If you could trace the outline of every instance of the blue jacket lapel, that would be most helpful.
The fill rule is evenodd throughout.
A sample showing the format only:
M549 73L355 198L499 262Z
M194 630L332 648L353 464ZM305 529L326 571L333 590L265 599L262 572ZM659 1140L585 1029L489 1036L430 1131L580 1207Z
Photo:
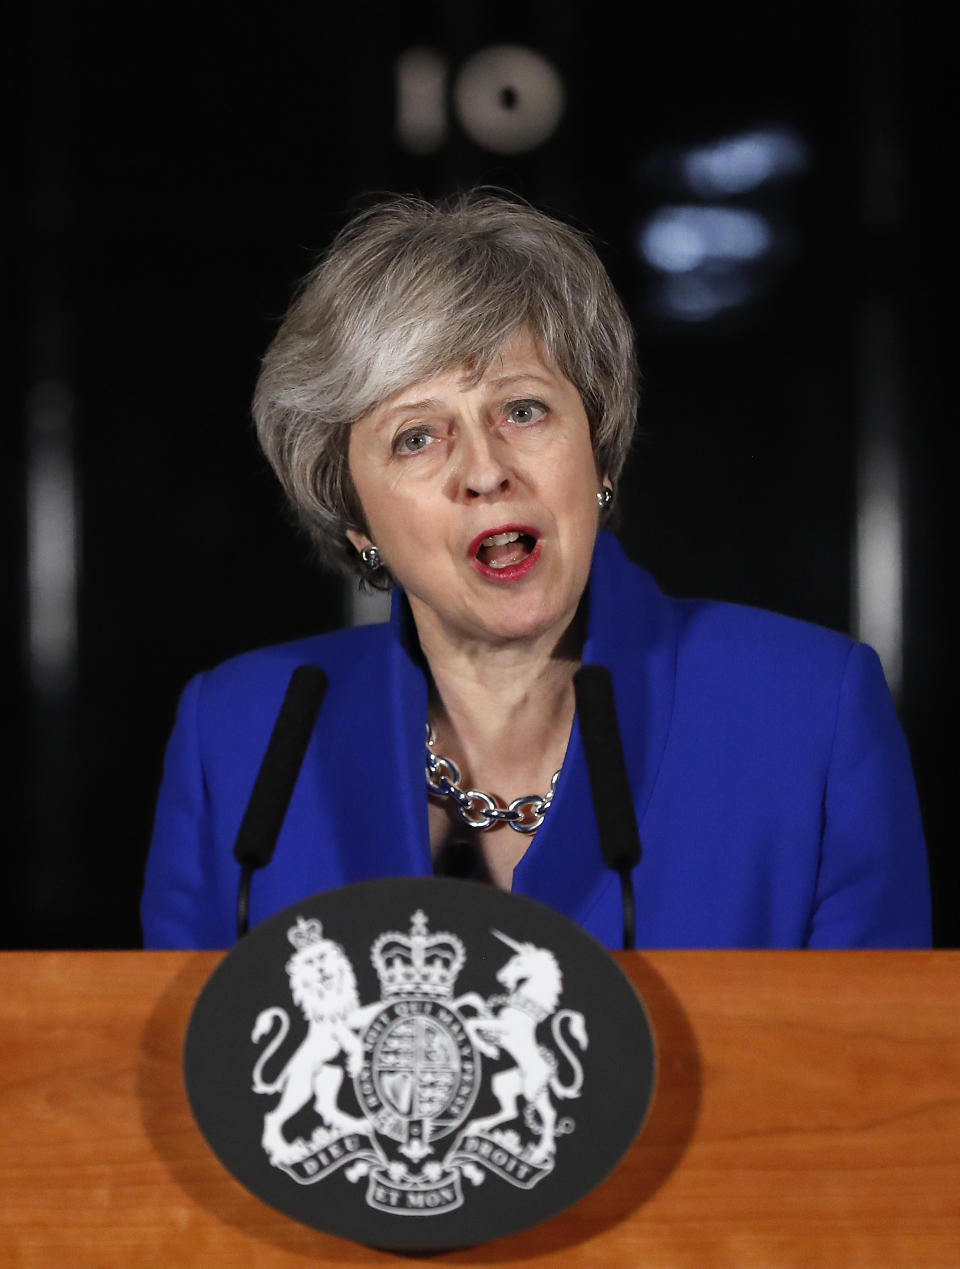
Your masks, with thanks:
M423 772L423 736L427 702L425 677L399 628L405 604L394 602L394 619L389 626L369 629L360 652L353 643L350 658L337 664L325 657L330 686L307 762L313 764L316 780L300 781L284 831L316 842L316 849L306 854L309 876L292 882L305 894L334 885L388 876L429 874L431 869Z

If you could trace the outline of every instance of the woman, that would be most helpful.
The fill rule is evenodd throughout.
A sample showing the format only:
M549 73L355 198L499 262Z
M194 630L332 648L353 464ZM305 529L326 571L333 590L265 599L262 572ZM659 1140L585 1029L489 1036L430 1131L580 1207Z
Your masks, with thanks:
M602 861L575 705L573 675L582 662L610 669L643 854L633 876L640 947L879 947L929 944L929 903L925 850L906 749L875 654L841 635L771 614L730 605L667 599L600 526L608 516L635 420L636 374L630 325L597 256L580 234L520 202L474 194L441 206L403 198L372 209L350 223L303 286L265 359L253 406L261 444L323 560L379 585L396 583L391 622L246 654L190 682L184 694L166 760L142 907L147 946L222 947L234 940L238 873L232 847L292 670L303 663L323 667L330 683L270 865L253 878L253 923L313 892L355 880L448 869L451 854L466 854L469 872L553 905L612 947L621 940L620 884ZM461 807L449 784L486 794ZM425 784L424 724L433 774Z

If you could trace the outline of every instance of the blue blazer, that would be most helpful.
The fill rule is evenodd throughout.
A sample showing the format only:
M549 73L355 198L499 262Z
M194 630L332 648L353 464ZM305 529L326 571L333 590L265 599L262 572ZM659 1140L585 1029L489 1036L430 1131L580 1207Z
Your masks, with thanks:
M649 575L628 561L611 534L599 534L590 578L588 630L582 661L610 668L643 849L634 877L638 946L649 948L866 948L930 946L930 910L926 852L907 750L876 654L840 634L762 611L726 604L665 598ZM396 594L390 623L306 639L243 655L191 680L184 692L167 751L141 910L148 948L225 948L234 942L239 870L232 847L292 670L302 663L320 665L329 676L329 687L270 866L252 877L250 925L309 894L356 880L431 873L424 774L427 689L404 596ZM567 914L608 947L619 947L622 923L619 879L602 862L579 731L575 720L552 808L515 872L513 888Z

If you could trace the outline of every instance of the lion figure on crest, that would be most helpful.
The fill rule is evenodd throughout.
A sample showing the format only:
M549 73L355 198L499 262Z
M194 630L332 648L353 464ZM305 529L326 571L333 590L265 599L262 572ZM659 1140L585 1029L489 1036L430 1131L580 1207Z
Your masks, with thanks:
M308 1026L306 1035L274 1081L263 1079L263 1068L283 1044L290 1030L290 1019L284 1008L269 1007L258 1014L250 1039L259 1044L276 1025L277 1029L254 1066L252 1088L256 1093L281 1094L278 1104L264 1115L262 1146L273 1164L291 1162L305 1152L306 1142L289 1142L283 1134L285 1124L310 1101L328 1129L340 1133L368 1131L366 1120L344 1113L337 1104L344 1073L343 1067L334 1063L342 1054L351 1078L361 1071L363 1051L357 1032L366 1011L361 1009L353 969L341 945L322 936L321 922L300 917L288 936L296 949L286 965L293 1001L300 1007Z

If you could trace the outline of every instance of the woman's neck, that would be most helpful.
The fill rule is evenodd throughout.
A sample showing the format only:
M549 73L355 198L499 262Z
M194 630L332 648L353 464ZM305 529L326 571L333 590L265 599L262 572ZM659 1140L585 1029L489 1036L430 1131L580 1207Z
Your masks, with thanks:
M516 781L524 785L520 793L536 791L525 786L543 768L549 774L561 765L575 709L572 677L579 665L582 642L580 623L576 617L560 640L554 638L492 646L453 644L437 640L420 640L432 678L428 712L436 737L436 749L465 767L464 776L512 797Z

